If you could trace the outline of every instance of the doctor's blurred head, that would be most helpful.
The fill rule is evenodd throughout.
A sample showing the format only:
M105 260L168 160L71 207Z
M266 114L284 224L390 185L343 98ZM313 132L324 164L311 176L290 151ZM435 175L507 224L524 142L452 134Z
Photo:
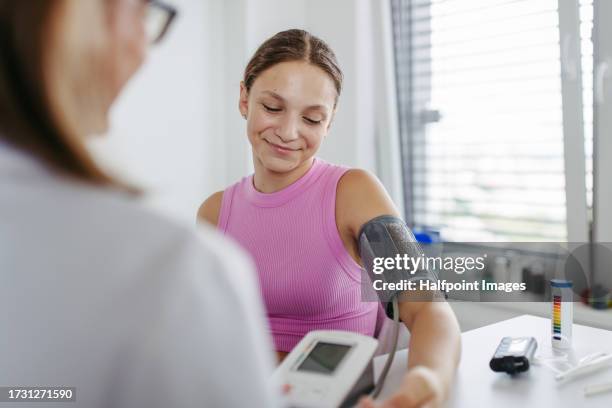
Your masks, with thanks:
M171 7L154 0L49 0L42 1L21 0L0 0L0 138L40 159L55 170L78 179L96 184L113 185L114 181L96 166L84 147L83 140L85 136L107 131L110 107L126 83L143 63L148 45L160 40L176 13Z

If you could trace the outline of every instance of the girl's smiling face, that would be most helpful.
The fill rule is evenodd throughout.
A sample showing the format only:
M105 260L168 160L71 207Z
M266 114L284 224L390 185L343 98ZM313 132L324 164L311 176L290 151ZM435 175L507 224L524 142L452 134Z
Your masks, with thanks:
M331 77L322 69L304 61L292 61L277 64L263 71L254 82L250 90L241 84L239 107L241 113L247 120L247 134L253 150L255 165L262 165L265 169L277 173L289 172L308 162L317 152L323 139L328 132L335 110L337 92Z

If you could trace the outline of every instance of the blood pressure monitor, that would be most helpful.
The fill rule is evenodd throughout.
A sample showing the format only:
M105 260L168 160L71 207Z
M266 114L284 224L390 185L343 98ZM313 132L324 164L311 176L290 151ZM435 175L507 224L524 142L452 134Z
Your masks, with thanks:
M288 403L291 407L308 408L312 407L331 408L343 406L371 389L373 385L373 375L371 362L378 344L376 339L356 333L341 331L313 331L308 333L286 357L274 373L275 380L284 386Z

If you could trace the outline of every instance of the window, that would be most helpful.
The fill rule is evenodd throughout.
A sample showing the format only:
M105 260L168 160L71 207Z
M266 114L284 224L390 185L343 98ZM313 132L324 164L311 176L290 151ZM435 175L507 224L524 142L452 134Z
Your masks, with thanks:
M580 2L580 27L567 27L561 24L558 0L392 0L392 6L405 198L406 218L415 227L439 230L444 241L484 242L501 241L565 241L569 240L568 213L568 197L586 212L587 201L592 202L592 52L590 32L592 25L592 0ZM563 106L565 36L572 28L581 32L582 64L582 98L575 98L578 118L568 118ZM587 179L587 188L583 185L584 177L575 187L566 176L566 128L571 120L584 125L584 136L572 133L571 137L578 137L585 150L574 171L581 171Z

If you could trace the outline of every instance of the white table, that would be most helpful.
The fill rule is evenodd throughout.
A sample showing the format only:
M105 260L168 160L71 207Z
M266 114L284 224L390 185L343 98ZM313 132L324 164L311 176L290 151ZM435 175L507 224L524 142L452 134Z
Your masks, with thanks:
M462 333L462 356L454 386L446 406L456 408L491 407L497 408L558 407L577 408L588 407L607 408L612 407L612 392L590 397L584 397L583 388L587 385L612 381L612 368L605 369L559 386L555 380L553 370L545 365L532 366L527 372L514 377L501 373L496 373L489 369L489 361L502 337L507 336L534 336L539 344L535 355L550 359L553 355L550 339L550 320L528 315L518 317ZM574 355L578 358L591 353L601 351L612 353L612 331L602 330L580 325L573 325L573 345ZM379 399L383 399L391 394L398 386L406 370L408 350L401 350L396 355L385 385ZM387 356L378 356L374 362L375 372L377 377Z

